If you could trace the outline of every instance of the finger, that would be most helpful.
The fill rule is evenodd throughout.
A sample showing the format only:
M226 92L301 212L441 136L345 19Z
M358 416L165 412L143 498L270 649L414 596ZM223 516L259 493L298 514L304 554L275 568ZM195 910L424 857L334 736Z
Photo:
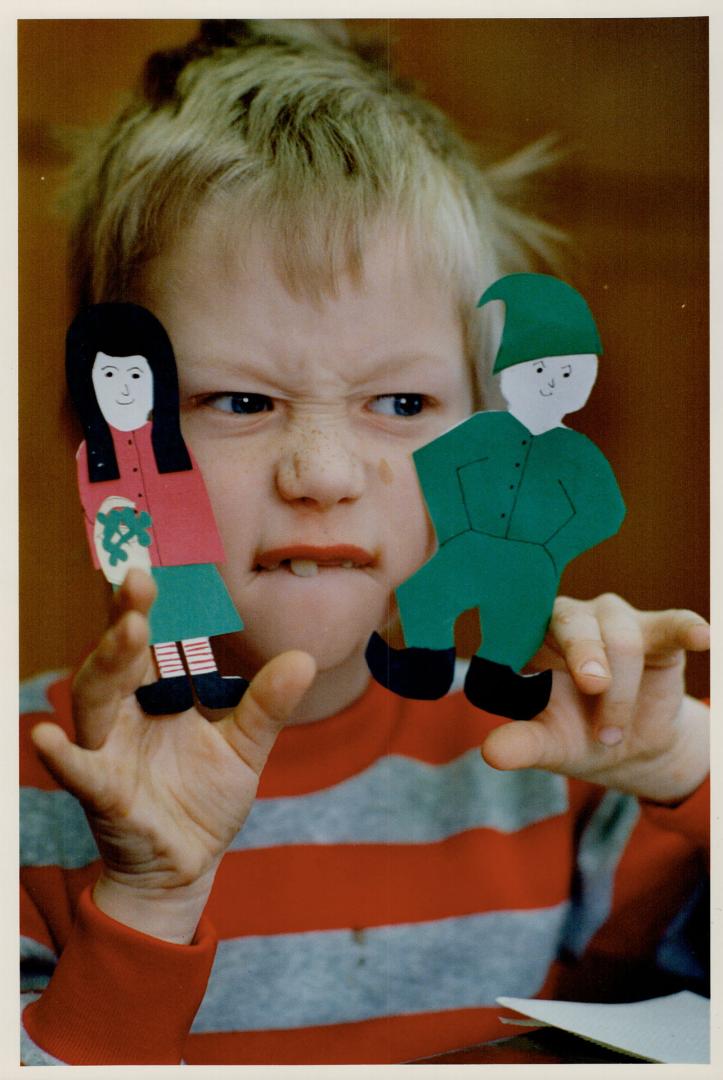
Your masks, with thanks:
M101 746L114 722L122 699L133 694L148 673L149 659L147 648L148 629L146 620L138 611L132 610L122 615L118 621L107 629L97 647L80 669L73 683L73 702L78 743L91 750Z
M279 732L311 684L316 672L316 666L312 657L302 651L291 651L274 658L256 675L234 712L217 723L233 749L259 774Z
M123 582L113 595L113 601L114 617L117 618L126 611L133 610L139 611L142 615L147 615L156 597L157 589L153 578L145 572L137 568L130 568Z
M549 636L564 658L568 669L579 689L586 694L601 694L610 687L611 673L600 625L592 605L565 597L558 597L555 603L549 629Z
M66 733L56 724L44 722L35 726L31 732L31 737L40 757L57 782L83 802L92 803L96 792L97 782L94 771L89 766L89 752L71 742Z
M710 627L706 620L693 611L676 609L662 612L645 612L640 615L645 645L645 650L648 663L664 666L668 663L674 663L679 659L678 654L685 651L707 651L710 647Z
M481 747L482 756L489 765L499 770L513 770L527 768L553 768L558 762L559 748L553 734L540 721L517 721L506 723L494 729L487 737Z
M623 740L635 716L645 660L645 643L640 614L619 597L610 594L599 598L596 604L597 615L611 673L611 680L609 688L600 699L593 719L593 734L597 741L606 746L615 746Z

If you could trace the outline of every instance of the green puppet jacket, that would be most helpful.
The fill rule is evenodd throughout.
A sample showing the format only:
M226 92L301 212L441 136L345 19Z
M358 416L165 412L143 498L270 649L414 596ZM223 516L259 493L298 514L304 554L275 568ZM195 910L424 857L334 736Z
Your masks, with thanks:
M542 545L551 557L559 577L568 561L617 532L626 512L623 500L611 467L599 449L583 434L561 426L536 436L508 412L480 412L415 452L413 457L429 512L440 544L470 530L501 538Z

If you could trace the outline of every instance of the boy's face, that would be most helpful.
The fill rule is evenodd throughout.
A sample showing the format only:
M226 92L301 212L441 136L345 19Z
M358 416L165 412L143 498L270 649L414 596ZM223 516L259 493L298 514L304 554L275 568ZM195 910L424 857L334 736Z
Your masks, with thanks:
M460 316L450 292L433 275L415 273L389 236L368 248L362 285L343 278L337 297L313 301L291 295L276 274L262 236L243 248L243 267L215 241L224 222L208 210L149 267L141 299L167 327L176 355L180 383L183 432L203 472L225 548L226 564L220 568L246 626L234 644L243 669L251 671L277 653L293 646L313 653L322 671L362 658L369 634L389 621L391 592L431 555L434 543L410 454L469 414L474 404Z

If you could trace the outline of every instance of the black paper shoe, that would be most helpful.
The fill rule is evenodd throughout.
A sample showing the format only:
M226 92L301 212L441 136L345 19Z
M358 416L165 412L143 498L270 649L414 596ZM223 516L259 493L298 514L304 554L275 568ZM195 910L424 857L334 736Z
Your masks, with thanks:
M184 675L160 679L154 683L140 687L136 690L135 695L144 712L150 715L162 715L180 713L190 709L193 704L193 697L188 677Z
M478 657L473 657L465 679L464 692L467 698L474 706L487 712L514 720L530 720L543 711L549 700L552 684L552 671L548 670L530 675L521 675L508 666Z
M455 658L455 649L437 650L415 647L394 649L387 644L378 633L374 632L369 640L365 655L368 667L376 681L399 696L420 700L437 700L448 692L454 678Z
M213 709L232 708L239 703L249 684L244 678L237 676L224 677L217 671L192 676L192 683L199 702L207 708Z

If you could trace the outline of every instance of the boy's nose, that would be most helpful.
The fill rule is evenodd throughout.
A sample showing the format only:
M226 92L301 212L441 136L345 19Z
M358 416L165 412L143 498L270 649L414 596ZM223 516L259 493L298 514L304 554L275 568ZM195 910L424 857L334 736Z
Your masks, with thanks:
M361 496L364 486L364 466L348 446L340 431L316 427L308 428L296 428L289 434L277 464L276 483L280 496L287 501L299 501L319 509L328 509L340 502L354 500Z

